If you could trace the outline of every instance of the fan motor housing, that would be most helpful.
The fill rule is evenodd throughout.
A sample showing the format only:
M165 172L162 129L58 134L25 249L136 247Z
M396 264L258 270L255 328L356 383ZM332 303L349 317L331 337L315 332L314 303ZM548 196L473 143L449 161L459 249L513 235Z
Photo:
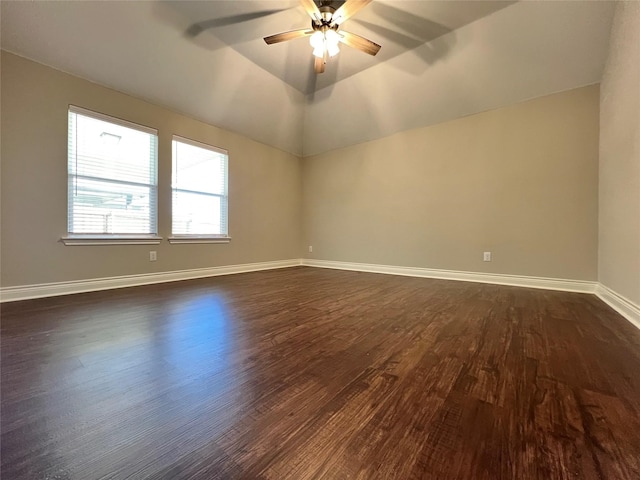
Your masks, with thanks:
M336 10L335 8L331 6L332 1L322 1L319 10L321 14L323 24L329 24Z

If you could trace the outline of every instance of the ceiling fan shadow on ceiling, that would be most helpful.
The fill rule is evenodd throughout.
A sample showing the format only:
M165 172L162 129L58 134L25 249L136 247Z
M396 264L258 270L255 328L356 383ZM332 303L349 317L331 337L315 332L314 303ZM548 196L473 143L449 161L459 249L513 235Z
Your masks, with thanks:
M264 41L269 45L283 42L303 37L310 37L310 43L313 48L314 62L314 69L317 74L325 72L325 65L329 57L333 57L339 53L339 42L373 56L377 54L381 46L363 37L340 29L341 24L369 4L373 0L347 0L336 9L332 0L321 0L319 6L312 0L299 0L302 5L311 18L311 28L294 30L265 37Z
M235 24L265 17L284 11L286 9L272 9L262 11L245 13L226 17L213 19L200 22L190 25L185 34L190 37L196 37L206 30Z

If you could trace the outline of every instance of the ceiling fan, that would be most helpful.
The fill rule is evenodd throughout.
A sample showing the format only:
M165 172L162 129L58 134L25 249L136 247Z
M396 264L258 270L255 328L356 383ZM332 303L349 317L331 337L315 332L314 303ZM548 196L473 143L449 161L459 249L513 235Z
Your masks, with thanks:
M300 0L300 2L312 20L311 29L300 29L281 33L265 37L264 41L269 45L302 37L309 36L315 59L314 67L315 73L323 73L327 59L336 55L339 51L339 42L373 56L377 54L381 46L365 38L355 34L340 30L341 24L371 2L373 0L347 0L336 9L332 6L333 0L321 0L319 7L313 0Z

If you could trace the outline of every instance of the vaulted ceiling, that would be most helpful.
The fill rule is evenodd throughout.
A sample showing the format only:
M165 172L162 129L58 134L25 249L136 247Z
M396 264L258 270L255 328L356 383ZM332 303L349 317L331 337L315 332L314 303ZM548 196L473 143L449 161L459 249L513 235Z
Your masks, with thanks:
M344 45L320 76L313 73L311 48L306 37L270 46L261 39L268 35L310 26L310 19L297 0L247 1L208 1L128 2L98 1L5 1L1 2L2 49L164 106L290 152L306 156L382 137L399 131L434 124L559 91L599 82L603 71L615 2L573 1L430 1L376 0L344 23L343 28L383 45L375 58Z

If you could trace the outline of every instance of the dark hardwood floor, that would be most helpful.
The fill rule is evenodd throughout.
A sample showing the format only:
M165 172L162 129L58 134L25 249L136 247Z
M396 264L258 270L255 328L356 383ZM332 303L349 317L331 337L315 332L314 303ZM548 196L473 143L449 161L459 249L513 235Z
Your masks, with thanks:
M593 295L297 267L288 269L4 304L1 327L1 445L2 479L421 479L617 479L640 479L640 332Z

